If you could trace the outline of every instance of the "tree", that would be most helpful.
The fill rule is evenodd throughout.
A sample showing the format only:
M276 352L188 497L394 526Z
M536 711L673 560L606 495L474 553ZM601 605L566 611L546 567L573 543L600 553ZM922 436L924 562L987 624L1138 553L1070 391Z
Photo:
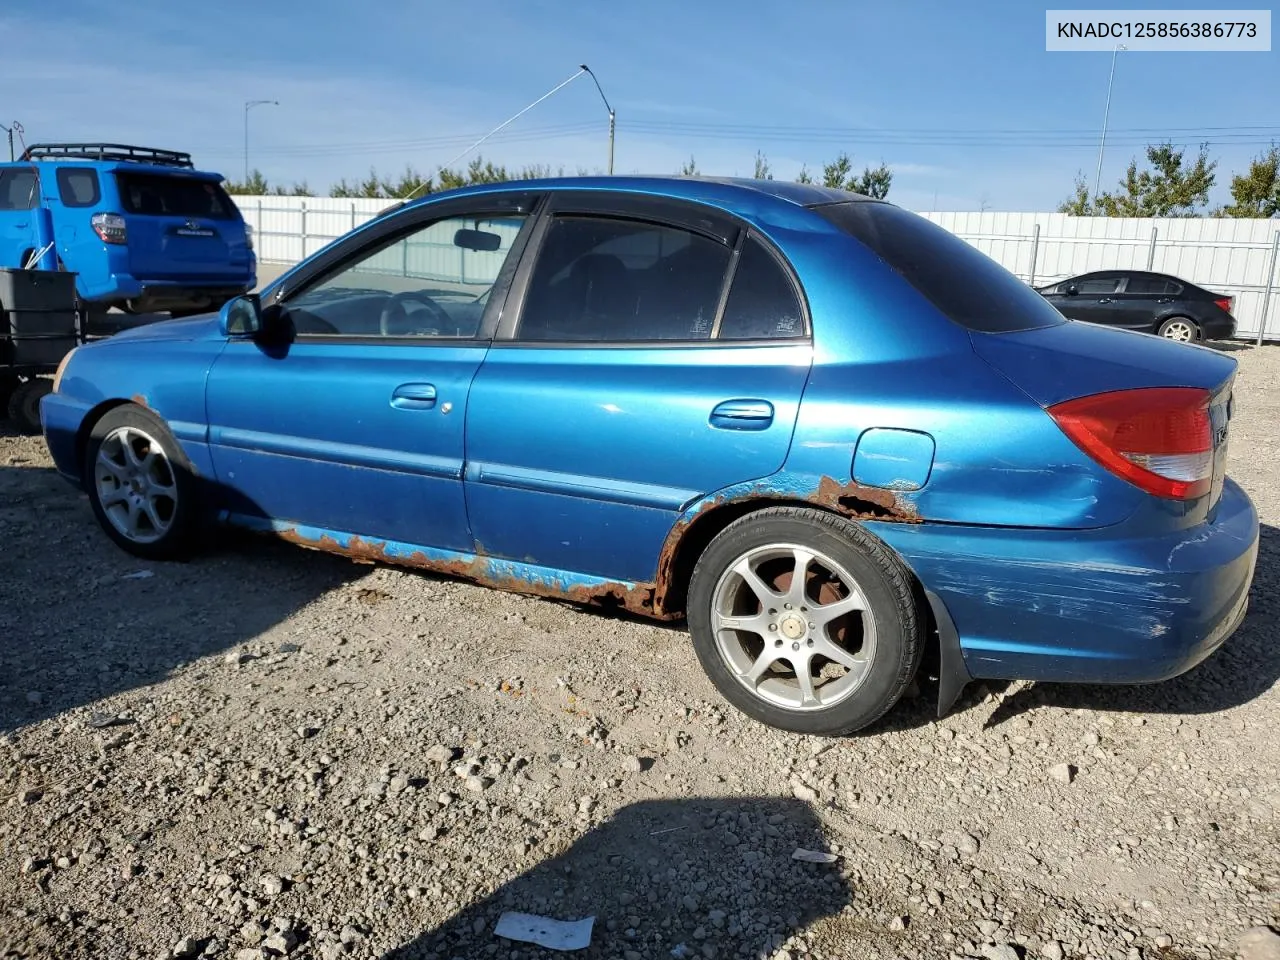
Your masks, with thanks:
M813 175L807 170L807 165L803 165L794 182L802 184L810 184L814 183Z
M290 186L278 185L271 188L271 194L277 196L287 196L310 197L315 196L305 180L301 182L296 182Z
M234 195L265 195L269 193L268 182L262 173L256 167L245 182L239 182L231 180L225 181L224 186L228 193Z
M892 181L892 171L882 162L877 168L865 168L860 177L854 178L849 182L848 190L876 199L884 199L888 194Z
M1233 176L1230 189L1233 202L1214 212L1215 216L1238 218L1271 218L1280 215L1280 146L1273 145L1270 149L1254 159L1246 173Z
M1132 160L1114 192L1102 193L1091 201L1087 192L1087 184L1078 175L1073 194L1059 206L1059 211L1079 215L1092 215L1114 217L1188 217L1201 215L1199 209L1207 205L1209 192L1215 182L1217 161L1208 160L1208 144L1202 144L1194 164L1188 167L1184 164L1185 150L1174 148L1170 142L1147 146L1146 155L1150 169L1139 170L1137 159Z
M1061 203L1056 212L1077 216L1089 216L1093 214L1094 208L1089 193L1088 185L1083 173L1078 173L1075 180L1072 195Z
M763 152L758 150L755 157L753 179L765 179L772 180L773 178L768 161Z
M876 168L866 167L860 175L852 175L852 161L847 153L842 152L832 161L824 166L822 182L827 187L855 192L877 199L882 199L887 196L892 182L892 172L883 162Z
M691 155L689 161L681 167L680 175L690 177L699 175L699 173L695 158Z

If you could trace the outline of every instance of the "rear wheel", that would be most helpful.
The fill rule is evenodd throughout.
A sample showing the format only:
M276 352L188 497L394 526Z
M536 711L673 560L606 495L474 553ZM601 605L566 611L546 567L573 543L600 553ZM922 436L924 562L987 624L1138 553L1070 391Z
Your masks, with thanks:
M1164 321L1158 329L1158 334L1162 337L1180 342L1194 343L1200 340L1201 336L1198 325L1192 320L1181 317L1173 317Z
M798 733L835 736L849 733L874 723L897 703L918 669L923 648L922 625L905 567L887 547L844 518L807 508L768 508L735 521L715 538L697 562L690 585L687 616L695 650L705 671L722 695L744 713L765 724Z
M195 479L188 461L162 419L132 404L113 408L93 425L85 453L85 478L91 506L101 526L116 544L133 555L158 560L178 559L189 554L194 544L198 510Z
M29 435L37 435L41 433L40 404L41 399L52 391L52 382L46 378L34 377L17 384L8 397L6 406L8 414L18 429Z

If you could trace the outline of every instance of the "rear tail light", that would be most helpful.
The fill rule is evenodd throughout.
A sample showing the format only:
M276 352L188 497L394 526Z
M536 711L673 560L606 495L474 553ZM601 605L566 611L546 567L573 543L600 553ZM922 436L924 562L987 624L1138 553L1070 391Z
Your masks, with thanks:
M1223 297L1214 300L1215 305L1225 312L1230 313L1233 305L1234 297Z
M126 222L121 215L112 213L97 213L91 219L91 225L95 232L102 241L109 244L127 244L127 235Z
M247 249L251 251L254 249L253 230L253 226L247 223L245 225L245 236Z
M1210 492L1213 466L1213 438L1209 409L1211 396L1207 390L1196 388L1144 388L1096 394L1057 404L1047 410L1061 429L1082 449L1109 470L1154 496L1179 500L1192 500Z

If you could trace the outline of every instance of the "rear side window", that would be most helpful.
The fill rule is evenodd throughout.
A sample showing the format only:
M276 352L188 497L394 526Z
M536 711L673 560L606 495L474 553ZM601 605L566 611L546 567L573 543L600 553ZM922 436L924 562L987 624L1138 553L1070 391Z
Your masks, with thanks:
M559 216L552 222L536 262L517 336L522 341L588 341L610 343L665 340L698 341L710 338L730 258L730 248L702 235L667 225L601 217Z
M1130 294L1163 295L1181 293L1181 286L1171 281L1157 277L1130 277L1126 286L1126 292Z
M1044 297L976 248L925 218L884 202L855 201L815 206L817 212L868 247L951 320L969 329L984 332L1005 332L1046 327L1068 322Z
M16 211L33 209L40 199L39 180L36 172L32 167L0 169L0 210Z
M236 215L234 203L217 182L193 178L124 172L117 172L116 179L124 212L131 214L180 217L191 218L234 219Z
M781 265L759 241L752 238L746 242L740 256L718 335L720 340L755 340L799 337L804 334L803 312L795 287Z
M92 169L59 168L56 175L60 199L66 207L84 207L96 205L101 199L99 178L96 171Z

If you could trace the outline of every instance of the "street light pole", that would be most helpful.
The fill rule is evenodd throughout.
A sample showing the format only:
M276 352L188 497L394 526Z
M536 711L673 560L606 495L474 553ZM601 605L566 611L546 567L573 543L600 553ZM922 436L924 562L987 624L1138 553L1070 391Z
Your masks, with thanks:
M609 103L595 75L586 64L581 64L580 68L591 76L608 112L609 120L608 174L613 175L616 123L616 113Z
M244 102L244 183L247 185L249 181L249 113L252 107L266 104L279 105L278 101L270 100L252 100Z
M1127 50L1127 46L1118 43L1113 50L1113 54L1104 115L1093 198L1095 205L1099 195L1102 164L1112 91L1117 54L1121 50Z

